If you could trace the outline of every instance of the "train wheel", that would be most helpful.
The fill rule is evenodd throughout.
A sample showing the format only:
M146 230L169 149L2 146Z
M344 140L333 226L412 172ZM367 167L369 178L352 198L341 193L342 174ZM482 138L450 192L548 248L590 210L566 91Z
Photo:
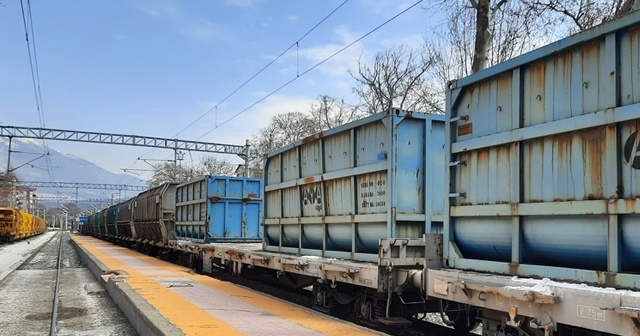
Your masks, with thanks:
M328 314L330 314L332 310L334 310L337 303L332 297L328 290L326 288L318 286L314 286L313 290L314 296L314 303L318 310L322 311Z
M314 308L327 314L338 317L347 317L350 313L349 305L340 304L332 294L330 289L324 286L318 285L313 285L314 303Z
M446 313L449 317L450 321L452 321L454 325L454 329L461 334L467 334L476 327L478 322L476 320L477 310L473 309L462 311L455 313Z

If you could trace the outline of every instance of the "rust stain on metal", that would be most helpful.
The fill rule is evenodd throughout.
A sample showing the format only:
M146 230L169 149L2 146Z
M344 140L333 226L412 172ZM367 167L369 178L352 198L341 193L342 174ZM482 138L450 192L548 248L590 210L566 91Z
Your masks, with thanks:
M571 146L574 134L568 133L564 133L558 135L553 138L557 152L558 159L563 160L566 158L570 159L571 155Z
M305 177L304 180L305 183L311 183L315 182L315 178L312 176L308 176L310 177Z
M601 44L600 41L596 40L596 41L589 43L585 44L582 48L582 52L584 56L589 57L598 57L600 52L600 48Z
M498 85L498 89L501 90L503 88L511 88L511 84L512 74L510 73L506 73L508 74L503 74L499 75L497 81Z
M542 92L544 92L545 85L546 69L546 61L542 61L532 64L531 69L531 75L533 83L532 83L534 87L538 88L540 90L538 94L542 95Z
M623 201L624 203L625 212L630 213L636 213L637 205L637 199L626 199Z
M517 275L519 270L519 264L517 263L512 262L508 264L509 269L509 273L513 275Z
M583 144L583 152L588 154L587 162L589 165L589 173L591 177L591 183L592 199L599 199L603 198L603 171L604 159L604 155L607 141L604 132L604 128L600 127L601 128L594 128L586 130L582 132ZM615 139L614 142L609 143L615 143Z
M229 251L226 251L226 254L230 256L234 256L242 258L245 254L241 252L231 250L227 250Z
M479 94L482 94L482 92L487 92L488 94L491 90L491 81L488 80L481 83L480 82L479 89L480 90Z
M478 166L482 166L490 164L489 163L490 153L490 149L479 149L477 153Z
M598 277L601 282L607 286L616 287L616 281L617 273L609 272L597 272Z
M317 139L323 138L324 136L323 132L320 132L320 133L306 137L302 139L302 143L308 143L313 141Z

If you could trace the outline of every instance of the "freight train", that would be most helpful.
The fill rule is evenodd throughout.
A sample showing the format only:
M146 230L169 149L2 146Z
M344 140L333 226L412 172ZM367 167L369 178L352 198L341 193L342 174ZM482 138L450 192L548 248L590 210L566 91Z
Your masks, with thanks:
M220 267L242 275L250 274L295 287L313 286L316 308L331 313L352 315L371 324L404 324L423 313L440 312L445 323L465 331L481 321L483 335L640 335L640 117L640 11L562 40L470 76L449 83L446 95L446 115L412 112L395 109L320 133L270 153L266 159L264 184L253 199L245 189L234 201L264 203L264 211L258 206L260 217L237 221L239 211L211 214L211 207L225 196L203 196L204 192L175 191L176 207L159 210L160 204L175 197L171 184L119 205L132 212L147 201L154 210L141 213L151 217L144 227L142 218L97 214L85 232L109 236L126 235L127 239L186 255L199 271L210 272ZM212 239L210 225L224 225L234 217L234 230L230 241ZM249 236L261 238L261 243L243 242L243 227L257 224L262 230Z
M45 220L41 218L12 207L0 207L0 242L6 243L34 236L45 232L47 225Z

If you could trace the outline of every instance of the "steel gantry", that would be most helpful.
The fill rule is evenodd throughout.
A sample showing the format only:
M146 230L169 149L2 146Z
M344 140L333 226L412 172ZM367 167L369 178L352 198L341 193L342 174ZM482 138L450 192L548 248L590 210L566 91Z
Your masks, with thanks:
M18 186L23 187L39 187L64 188L97 189L115 190L130 191L144 191L149 188L145 186L139 186L119 184L107 184L85 183L57 182L45 182L23 181L18 182ZM0 186L4 182L0 181Z
M0 125L0 136L5 137L9 137L9 146L11 146L11 138L34 138L48 140L57 140L81 142L124 145L169 149L174 150L177 156L178 151L192 151L227 154L234 154L244 159L245 163L245 172L248 172L249 148L249 143L248 139L244 145L234 145L175 139L122 134L69 130L42 128L24 127L8 126Z
M42 128L7 126L0 125L0 136L6 137L27 138L35 138L49 140L58 140L82 142L125 145L136 146L160 148L178 150L206 152L228 154L234 154L244 158L248 150L248 144L242 145L236 145L212 143L205 142L134 135L67 130Z

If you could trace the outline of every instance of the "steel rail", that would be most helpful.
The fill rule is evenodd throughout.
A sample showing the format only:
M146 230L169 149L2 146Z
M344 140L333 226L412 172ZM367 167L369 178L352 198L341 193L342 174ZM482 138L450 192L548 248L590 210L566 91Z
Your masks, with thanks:
M59 293L60 277L62 262L61 263L62 251L62 244L64 233L64 231L60 231L59 248L58 258L57 263L57 272L56 277L55 290L53 302L53 309L51 321L51 326L50 330L51 330L50 336L56 336L56 330L58 310Z

